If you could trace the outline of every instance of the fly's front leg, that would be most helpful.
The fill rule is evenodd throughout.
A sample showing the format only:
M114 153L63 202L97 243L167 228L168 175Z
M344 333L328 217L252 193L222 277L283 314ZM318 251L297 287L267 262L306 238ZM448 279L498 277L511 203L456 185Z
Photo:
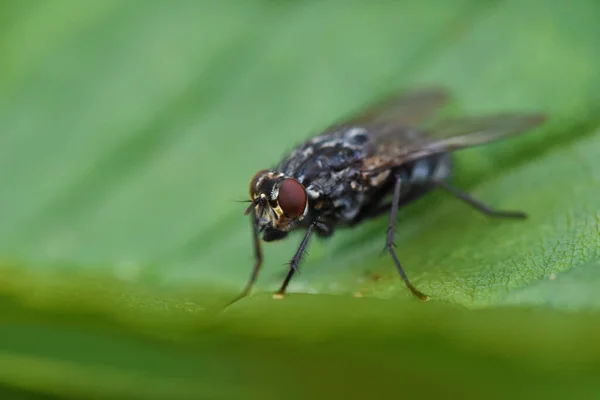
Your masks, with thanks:
M439 187L486 215L492 217L506 218L523 219L527 218L527 214L520 211L513 211L497 210L485 204L465 193L455 188L449 184L440 180L434 181L435 186Z
M391 205L389 223L387 231L387 236L385 249L387 249L391 255L398 271L408 289L420 300L427 301L429 297L415 288L408 278L402 267L394 249L395 245L394 240L397 211L400 204L402 177L398 174L395 178L395 182L393 196Z
M253 241L255 260L254 266L250 277L246 285L241 293L232 301L228 304L230 305L241 299L245 297L249 294L257 279L262 265L263 260L262 251L259 234L258 227L256 223L256 219L254 211L252 213L251 222L253 235Z
M290 262L290 269L279 290L275 293L274 298L283 298L286 289L290 281L297 270L300 262L307 246L311 235L317 223L311 223L308 227L306 232L295 254Z

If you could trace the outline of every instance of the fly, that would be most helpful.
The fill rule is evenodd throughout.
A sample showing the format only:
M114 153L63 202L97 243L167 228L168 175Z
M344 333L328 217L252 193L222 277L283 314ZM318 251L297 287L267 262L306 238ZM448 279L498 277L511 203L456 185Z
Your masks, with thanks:
M365 220L389 213L389 218L385 246L407 288L419 299L428 300L428 296L417 289L409 280L396 254L394 242L395 224L398 209L434 189L441 189L491 217L526 218L526 214L519 211L496 210L447 183L451 170L451 153L456 150L481 145L519 134L540 125L546 118L541 114L512 113L443 120L426 128L421 125L447 101L447 93L441 89L428 89L394 96L365 109L356 116L328 128L322 133L305 141L280 161L276 167L260 171L251 179L249 188L250 204L244 213L251 216L255 261L252 273L243 291L236 300L248 295L256 280L263 261L261 241L269 242L284 239L292 230L304 230L304 235L296 252L289 263L289 271L276 295L283 296L290 281L297 270L312 235L330 237L336 228L351 227Z

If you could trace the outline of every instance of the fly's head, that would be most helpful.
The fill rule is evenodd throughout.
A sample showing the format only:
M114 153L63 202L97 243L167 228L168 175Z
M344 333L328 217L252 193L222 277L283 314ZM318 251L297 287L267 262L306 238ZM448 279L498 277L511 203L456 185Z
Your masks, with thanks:
M285 237L298 223L304 219L308 212L308 198L304 186L297 180L281 173L267 170L263 170L254 175L250 183L249 191L251 204L244 214L249 214L254 210L255 223L263 234L263 241L273 241Z

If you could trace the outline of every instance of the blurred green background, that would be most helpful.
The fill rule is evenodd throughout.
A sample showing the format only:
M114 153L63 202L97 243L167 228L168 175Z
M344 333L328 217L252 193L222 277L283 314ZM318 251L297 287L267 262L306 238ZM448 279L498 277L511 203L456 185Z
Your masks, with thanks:
M75 1L4 1L0 5L0 385L7 398L137 398L142 399L347 398L597 398L600 394L600 254L600 24L600 4L596 1L341 1ZM550 119L542 128L516 139L457 154L454 183L494 207L527 211L531 217L525 222L491 220L440 192L400 210L397 231L398 254L413 282L433 299L425 305L413 299L400 280L389 258L381 255L387 219L383 218L310 245L309 254L284 301L272 301L270 293L279 286L300 237L264 246L266 264L254 295L223 311L221 307L241 290L250 272L252 256L249 222L242 214L249 180L256 171L273 165L293 145L332 122L391 92L434 84L446 86L454 93L450 111L458 115L505 111L544 111Z

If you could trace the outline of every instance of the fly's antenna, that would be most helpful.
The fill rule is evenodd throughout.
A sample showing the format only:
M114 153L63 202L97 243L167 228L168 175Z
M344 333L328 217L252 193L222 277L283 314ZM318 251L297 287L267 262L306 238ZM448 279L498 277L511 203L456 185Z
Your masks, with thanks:
M249 202L251 203L246 210L245 209L244 215L249 215L256 205L260 204L262 201L262 199L258 197L256 199L252 200L248 200L245 202Z

